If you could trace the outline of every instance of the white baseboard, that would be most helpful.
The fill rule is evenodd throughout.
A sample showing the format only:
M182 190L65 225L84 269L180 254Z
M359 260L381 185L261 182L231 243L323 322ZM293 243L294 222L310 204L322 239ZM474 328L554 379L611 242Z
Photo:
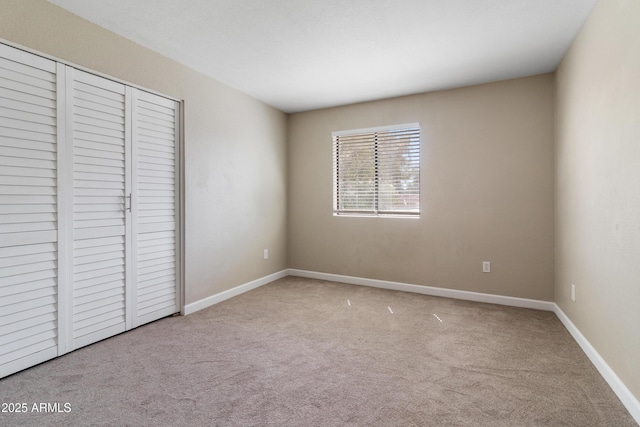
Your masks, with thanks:
M640 425L640 402L631 392L617 375L568 317L556 303L555 305L554 312L574 339L615 393L629 412L636 422Z
M288 270L284 270L277 272L227 290L192 303L185 305L183 312L184 315L188 315L226 300L233 297L244 293L284 277L288 276Z
M480 302L535 309L547 311L554 311L555 304L553 302L489 294L457 290L387 281L340 275L293 269L288 270L289 275L359 285L386 289L442 297Z

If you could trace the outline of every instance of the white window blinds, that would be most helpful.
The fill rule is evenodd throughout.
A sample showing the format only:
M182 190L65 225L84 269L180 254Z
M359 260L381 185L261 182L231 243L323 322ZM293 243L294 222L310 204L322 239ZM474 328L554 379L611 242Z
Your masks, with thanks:
M333 184L334 192L333 209L334 215L419 216L420 212L420 132L419 123L360 130L333 132L333 157L334 175Z

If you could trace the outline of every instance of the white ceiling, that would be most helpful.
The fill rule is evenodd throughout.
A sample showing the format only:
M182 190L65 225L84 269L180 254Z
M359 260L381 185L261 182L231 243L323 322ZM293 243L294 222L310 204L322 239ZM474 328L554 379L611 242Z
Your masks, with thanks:
M48 0L71 12L287 112L294 112L514 78L553 71L572 42L597 0Z

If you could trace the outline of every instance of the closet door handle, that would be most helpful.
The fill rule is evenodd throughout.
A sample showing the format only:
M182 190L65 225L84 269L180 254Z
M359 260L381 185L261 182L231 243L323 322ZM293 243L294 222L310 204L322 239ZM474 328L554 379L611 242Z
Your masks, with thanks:
M126 204L126 211L127 209L130 213L131 212L132 206L132 196L130 192L128 196L126 196L127 203Z

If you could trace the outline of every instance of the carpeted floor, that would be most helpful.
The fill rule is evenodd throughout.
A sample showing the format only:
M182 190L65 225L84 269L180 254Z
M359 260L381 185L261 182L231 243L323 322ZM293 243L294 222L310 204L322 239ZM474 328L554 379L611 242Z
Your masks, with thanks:
M0 413L0 425L58 426L93 425L174 426L609 426L633 426L637 425L553 313L462 301L292 277L287 277L189 316L163 319L0 380L0 402L27 403L28 413ZM58 403L60 412L46 413L31 412L35 403Z

